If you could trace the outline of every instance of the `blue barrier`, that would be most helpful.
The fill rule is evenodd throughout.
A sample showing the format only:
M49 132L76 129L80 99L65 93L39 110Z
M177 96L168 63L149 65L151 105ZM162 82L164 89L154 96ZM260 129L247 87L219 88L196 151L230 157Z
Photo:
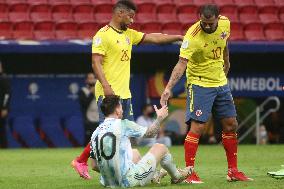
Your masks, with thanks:
M39 134L45 133L45 141L48 145L51 141L51 146L60 147L67 147L83 144L84 134L82 117L78 100L78 92L84 81L85 75L10 75L12 86L12 95L9 114L11 126L7 131L7 136L9 143L9 147L18 147L22 146L21 141L17 141L13 134L18 134L27 147L41 147L46 146L39 137ZM248 74L246 75L230 75L229 80L230 86L234 97L251 97L284 96L284 74ZM136 117L141 115L141 108L146 102L146 89L148 77L144 74L133 74L131 77L130 88L132 92L132 100L134 115ZM185 92L185 77L184 75L179 83L174 87L173 92L174 98ZM162 90L169 76L165 76L161 83L160 88ZM159 104L159 98L152 99L152 103ZM74 140L74 141L67 137L69 132ZM38 120L37 124L33 125L34 120ZM33 138L30 141L29 136Z
M31 117L24 116L20 116L15 118L14 117L13 126L12 124L13 130L13 131L17 133L26 144L29 147L47 147L47 146L42 140L36 130L34 124L34 119Z

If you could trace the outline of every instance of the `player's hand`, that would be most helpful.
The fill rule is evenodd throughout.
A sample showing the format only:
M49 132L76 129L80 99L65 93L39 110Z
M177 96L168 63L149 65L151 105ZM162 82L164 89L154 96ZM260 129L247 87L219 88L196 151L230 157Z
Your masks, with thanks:
M115 95L115 94L113 90L110 85L107 85L103 87L104 95L106 96L111 95Z
M159 119L161 121L165 119L168 115L168 109L167 105L162 106L162 108L158 109L156 105L154 105L154 108L157 115L157 119Z
M161 106L163 106L167 105L167 102L169 98L171 95L171 91L170 90L166 88L162 94L161 97L160 102Z

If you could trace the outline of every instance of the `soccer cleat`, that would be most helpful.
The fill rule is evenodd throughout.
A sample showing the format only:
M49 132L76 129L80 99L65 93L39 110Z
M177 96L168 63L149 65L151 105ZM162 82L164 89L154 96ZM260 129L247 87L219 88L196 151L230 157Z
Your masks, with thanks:
M87 180L91 179L91 177L88 172L88 167L87 163L84 162L82 163L77 160L77 158L75 158L71 163L71 165L74 169L80 176L81 177Z
M186 183L191 184L202 184L203 183L196 172L194 171L193 170L192 174L189 175L185 181Z
M163 169L159 170L157 170L154 175L151 181L152 181L152 183L156 184L160 184L162 178L163 178L167 175L167 171Z
M280 179L284 178L284 169L284 165L282 165L283 169L282 169L278 171L272 172L268 172L267 174L274 178L279 179Z
M253 181L253 179L248 177L242 172L241 172L236 169L229 169L228 172L227 177L227 181L231 182L236 181Z
M172 178L171 181L172 184L177 184L183 182L191 173L192 175L193 169L192 167L187 167L183 169L178 169L179 173L180 173L180 177L178 178Z

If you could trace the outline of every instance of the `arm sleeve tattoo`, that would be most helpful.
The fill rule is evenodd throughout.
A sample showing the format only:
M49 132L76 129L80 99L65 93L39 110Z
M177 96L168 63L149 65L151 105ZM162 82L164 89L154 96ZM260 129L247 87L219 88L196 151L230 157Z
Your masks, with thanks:
M178 81L179 81L183 74L186 68L187 62L187 60L185 59L180 58L177 65L175 67L172 72L168 85L171 88L173 88Z
M162 119L158 117L154 122L147 130L143 137L146 138L152 138L156 136L159 132L160 126L160 122L161 124Z

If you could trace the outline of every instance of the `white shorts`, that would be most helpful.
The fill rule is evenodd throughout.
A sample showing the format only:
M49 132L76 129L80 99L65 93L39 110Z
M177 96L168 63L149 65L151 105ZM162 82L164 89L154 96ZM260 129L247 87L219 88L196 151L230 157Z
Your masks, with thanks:
M128 179L129 185L130 187L139 186L143 186L151 182L151 180L153 177L156 170L156 160L153 154L149 153L146 154L146 155L142 157L142 159L136 164L130 168L126 175L127 181Z

